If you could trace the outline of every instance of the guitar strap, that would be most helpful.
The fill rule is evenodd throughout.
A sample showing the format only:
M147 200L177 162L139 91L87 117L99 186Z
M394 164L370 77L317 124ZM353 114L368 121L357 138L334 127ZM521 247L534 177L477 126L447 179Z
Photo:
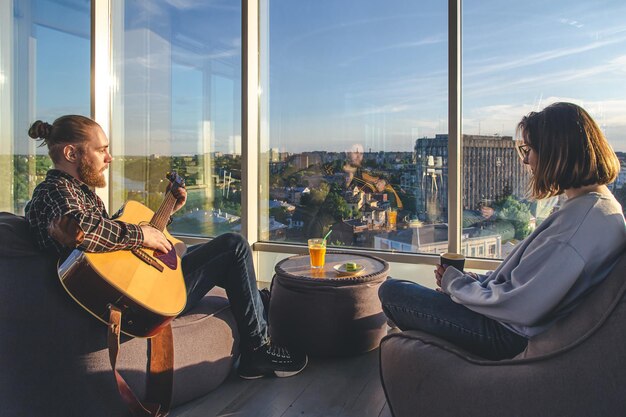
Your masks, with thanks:
M137 397L116 368L116 364L120 346L121 321L122 313L116 306L110 306L110 313L107 338L110 362L114 373L118 389L122 399L127 405L134 416L139 417L164 417L168 415L171 402L173 378L173 341L171 323L154 337L149 339L150 361L146 399L151 402L142 403Z

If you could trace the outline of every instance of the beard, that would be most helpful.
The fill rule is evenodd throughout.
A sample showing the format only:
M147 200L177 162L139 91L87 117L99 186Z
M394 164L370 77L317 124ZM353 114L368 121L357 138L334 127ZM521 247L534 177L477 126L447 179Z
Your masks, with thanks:
M78 173L82 182L91 187L102 188L106 186L106 180L103 173L99 171L88 161L84 158L81 158L78 167Z

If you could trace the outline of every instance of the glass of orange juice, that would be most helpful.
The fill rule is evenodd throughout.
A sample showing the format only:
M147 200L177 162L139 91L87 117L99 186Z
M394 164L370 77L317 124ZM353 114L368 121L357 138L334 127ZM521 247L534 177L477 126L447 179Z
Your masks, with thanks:
M392 209L389 210L388 217L388 221L389 227L394 227L396 226L397 216L397 210L392 208Z
M308 240L308 245L310 256L310 260L311 268L318 269L324 267L325 261L326 245L326 241L322 238L314 238Z

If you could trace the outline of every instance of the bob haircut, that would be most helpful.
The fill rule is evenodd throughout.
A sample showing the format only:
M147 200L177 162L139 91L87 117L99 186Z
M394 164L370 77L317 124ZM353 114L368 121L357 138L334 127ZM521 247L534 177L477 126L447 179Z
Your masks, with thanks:
M537 199L560 195L567 189L595 184L602 185L613 182L618 176L620 169L620 162L597 124L584 109L572 103L559 102L551 105L539 112L531 112L520 121L517 127L517 131L525 141L537 154L537 165L529 186L530 196Z
M28 132L29 136L34 139L41 140L40 146L47 145L50 158L55 163L61 160L64 146L68 144L74 144L80 146L88 139L94 128L100 127L98 123L87 117L79 115L67 115L57 118L52 125L38 120L32 124Z

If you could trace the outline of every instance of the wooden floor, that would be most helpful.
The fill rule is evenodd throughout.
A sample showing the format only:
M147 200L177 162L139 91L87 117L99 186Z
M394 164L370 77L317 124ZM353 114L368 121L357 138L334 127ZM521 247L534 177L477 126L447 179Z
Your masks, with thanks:
M173 417L210 417L214 416L263 417L391 417L380 381L378 362L378 349L366 354L349 358L323 359L310 358L308 367L301 373L291 378L264 378L256 380L244 380L238 377L235 372L217 389L208 395L178 408L169 414Z

